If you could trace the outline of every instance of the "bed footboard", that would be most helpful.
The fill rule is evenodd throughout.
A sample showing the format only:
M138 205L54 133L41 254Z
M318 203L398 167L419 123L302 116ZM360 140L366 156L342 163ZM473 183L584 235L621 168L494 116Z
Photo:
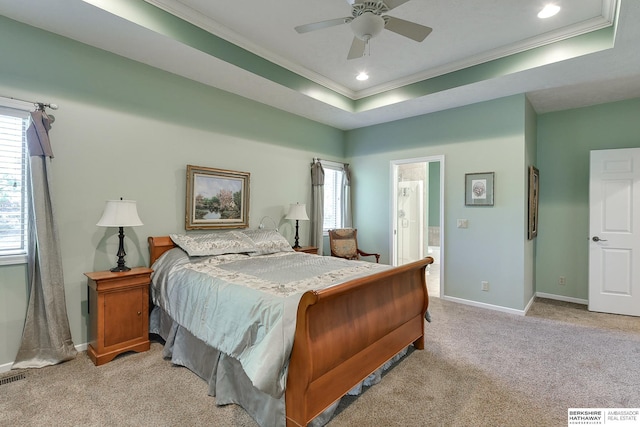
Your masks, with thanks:
M424 316L428 306L428 297L426 285L425 267L433 262L433 258L429 257L419 261L319 291L309 291L304 294L298 307L296 332L289 367L285 397L287 426L306 426L310 421L405 347L413 343L417 349L424 349Z

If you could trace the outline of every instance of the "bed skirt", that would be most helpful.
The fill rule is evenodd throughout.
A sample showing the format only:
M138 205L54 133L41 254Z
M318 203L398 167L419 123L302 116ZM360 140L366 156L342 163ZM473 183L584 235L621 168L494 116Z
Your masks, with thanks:
M176 322L157 305L151 313L149 332L160 336L165 341L163 356L174 364L186 367L207 382L209 395L214 396L216 405L239 404L261 427L284 427L286 424L284 396L276 398L255 388L237 360L209 346ZM405 355L408 349L406 348L350 391L347 395L359 395L363 388L376 384L381 380L382 373ZM310 425L314 427L324 426L332 417L340 402L339 400L312 421Z

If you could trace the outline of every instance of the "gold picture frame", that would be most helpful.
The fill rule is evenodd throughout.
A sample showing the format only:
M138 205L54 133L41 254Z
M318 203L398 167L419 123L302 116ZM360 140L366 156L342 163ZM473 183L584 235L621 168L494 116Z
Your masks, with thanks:
M250 173L213 168L187 165L186 211L185 230L202 229L247 228L249 224L249 195Z
M538 215L539 193L539 170L533 166L529 166L529 194L528 198L529 202L528 217L528 239L531 240L537 236L538 232Z

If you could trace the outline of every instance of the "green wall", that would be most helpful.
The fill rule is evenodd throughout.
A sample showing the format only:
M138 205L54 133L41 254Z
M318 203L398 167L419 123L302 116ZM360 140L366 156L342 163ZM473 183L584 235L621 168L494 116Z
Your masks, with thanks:
M538 115L538 142L537 158L540 171L540 198L539 229L536 252L536 291L584 301L588 299L589 180L589 150L640 147L640 98L625 101ZM559 276L566 276L566 285L559 285Z
M444 208L444 251L442 255L444 282L444 294L449 297L520 310L524 308L524 275L526 230L525 167L525 135L526 103L524 94L351 131L347 132L346 153L353 172L354 192L354 221L363 232L358 234L361 245L382 254L382 261L388 262L390 258L390 161L395 160L444 155L445 185ZM465 173L495 171L495 205L491 207L465 207L464 202L464 189ZM456 219L468 219L468 229L456 228ZM490 292L481 292L480 281L490 281Z
M121 197L136 200L143 226L125 229L126 262L129 266L148 265L146 237L184 231L186 164L251 172L249 225L255 229L263 216L268 215L280 223L280 231L292 242L295 231L290 221L282 221L290 202L310 203L310 164L314 156L342 160L344 132L219 90L217 90L22 24L0 17L0 96L56 103L61 108L54 112L56 120L50 133L55 156L52 162L54 206L58 221L68 312L73 339L76 346L87 342L87 297L85 272L107 269L115 265L118 242L117 230L96 227L106 200ZM0 371L10 366L18 349L27 303L26 269L24 265L0 266ZM302 222L300 232L302 244L308 244L308 222Z

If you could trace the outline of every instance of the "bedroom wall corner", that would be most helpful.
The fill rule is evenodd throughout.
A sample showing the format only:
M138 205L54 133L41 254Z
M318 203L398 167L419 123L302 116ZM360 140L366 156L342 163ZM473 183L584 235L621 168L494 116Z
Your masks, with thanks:
M536 246L537 238L528 239L529 211L529 166L537 166L537 115L530 101L525 98L525 130L524 134L525 142L525 162L523 170L525 175L524 182L524 192L525 196L524 200L525 206L524 212L525 216L524 220L525 224L524 235L525 233L525 259L523 297L523 303L525 307L529 306L536 291Z

